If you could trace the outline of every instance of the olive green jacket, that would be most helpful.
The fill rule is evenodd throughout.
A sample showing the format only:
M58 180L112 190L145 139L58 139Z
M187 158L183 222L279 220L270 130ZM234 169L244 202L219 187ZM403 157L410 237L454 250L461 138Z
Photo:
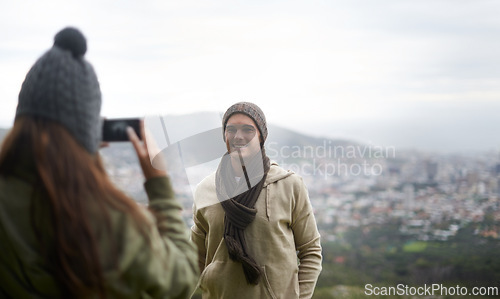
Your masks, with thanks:
M203 292L203 298L236 298L240 299L269 298L282 298L287 299L312 297L316 282L321 270L321 252L320 237L306 188L301 178L292 172L284 170L273 162L256 204L257 214L255 219L244 231L249 253L261 267L263 273L258 284L254 286L247 283L240 263L232 261L229 257L226 245L223 238L224 226L224 212L217 198L215 188L215 174L210 175L199 184L195 193L194 220L191 237L198 247L199 266L202 271L199 286Z
M181 206L174 198L173 192L168 178L163 177L151 179L145 182L145 188L150 201L149 208L155 210L156 218L144 208L148 220L150 242L139 232L129 215L113 210L111 214L111 235L102 233L102 223L92 223L92 227L97 230L100 260L104 270L105 288L108 298L188 298L195 286L198 276L195 247L189 240L189 231L180 215ZM51 272L50 267L40 253L40 249L31 225L30 208L32 200L48 200L39 194L34 194L32 185L33 175L21 169L18 176L0 177L0 298L58 298L62 296L60 287ZM110 243L116 245L115 251L111 251ZM47 231L50 229L47 221Z

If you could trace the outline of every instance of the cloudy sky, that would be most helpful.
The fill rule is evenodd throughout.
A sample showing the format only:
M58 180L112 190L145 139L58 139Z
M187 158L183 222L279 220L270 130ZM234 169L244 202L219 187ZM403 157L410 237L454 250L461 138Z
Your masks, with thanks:
M10 127L13 121L19 90L26 73L38 57L51 47L55 33L67 25L78 26L87 37L89 49L86 57L94 66L100 80L103 97L103 115L108 117L141 116L152 114L181 114L202 111L223 111L237 100L253 101L263 108L269 122L312 135L355 139L381 145L438 150L500 150L500 1L472 0L419 0L271 1L190 1L22 1L0 1L0 127Z

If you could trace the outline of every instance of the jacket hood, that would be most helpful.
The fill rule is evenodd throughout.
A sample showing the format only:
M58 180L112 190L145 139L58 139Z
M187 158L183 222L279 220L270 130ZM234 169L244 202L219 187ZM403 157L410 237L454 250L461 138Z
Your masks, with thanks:
M284 170L283 168L279 167L278 163L274 161L271 161L271 166L266 179L264 186L265 187L268 185L278 181L287 177L293 174L294 174L294 172L289 170Z

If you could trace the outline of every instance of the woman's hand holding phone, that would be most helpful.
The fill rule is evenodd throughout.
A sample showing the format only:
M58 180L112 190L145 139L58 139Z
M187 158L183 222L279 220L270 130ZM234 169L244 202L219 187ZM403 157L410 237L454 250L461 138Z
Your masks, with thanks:
M127 126L127 133L129 138L133 145L136 152L144 175L146 179L150 179L156 177L166 176L167 175L166 171L157 169L153 167L149 156L145 135L144 123L141 119L140 128L142 142L135 132L133 128Z

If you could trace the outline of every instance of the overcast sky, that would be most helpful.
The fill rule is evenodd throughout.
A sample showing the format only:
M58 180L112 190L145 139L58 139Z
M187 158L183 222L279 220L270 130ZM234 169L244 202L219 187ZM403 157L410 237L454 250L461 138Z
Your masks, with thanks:
M346 137L382 145L444 150L500 150L500 1L422 0L269 1L31 1L0 1L0 127L10 127L13 121L19 90L26 73L40 55L51 47L55 33L67 25L80 28L88 40L87 58L94 66L100 81L103 95L102 114L108 117L141 116L157 113L180 114L207 110L223 111L234 102L243 100L256 102L264 111L269 122L317 136Z

